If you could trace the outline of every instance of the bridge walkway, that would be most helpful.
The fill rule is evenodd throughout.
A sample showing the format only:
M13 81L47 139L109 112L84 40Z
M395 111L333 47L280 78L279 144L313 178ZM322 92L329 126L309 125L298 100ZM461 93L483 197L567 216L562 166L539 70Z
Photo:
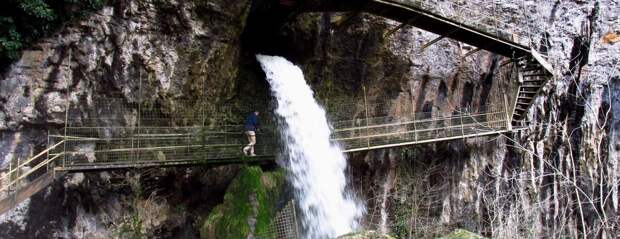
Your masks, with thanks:
M0 175L0 191L4 199L0 201L0 213L12 208L52 182L56 174L65 173L155 167L173 167L199 165L237 164L241 163L250 164L272 162L281 150L281 145L276 127L268 122L257 136L256 157L245 157L240 149L246 144L242 125L193 125L191 122L205 122L205 119L183 118L170 119L141 117L139 121L130 126L122 125L127 123L124 119L103 117L99 118L84 118L83 112L67 113L69 123L61 130L62 134L49 134L49 147L45 150L27 160L9 163L9 168ZM354 99L345 103L336 101L326 105L333 128L333 133L330 140L346 153L351 153L370 150L469 138L499 134L519 130L512 127L506 104L479 107L475 110L471 109L455 109L439 112L402 112L398 115L391 115L395 102L389 101L368 102ZM108 104L110 109L120 108L113 99L101 99L101 105ZM190 122L188 125L174 125L176 122ZM82 107L76 105L76 110Z
M525 14L529 12L536 12L535 6L526 6L524 2L507 6L496 3L490 3L482 5L451 1L430 0L299 0L297 11L306 12L343 12L347 11L364 12L388 18L400 22L405 25L410 25L435 34L452 39L511 58L516 57L530 56L531 44L535 35L545 32ZM513 8L517 5L515 12L507 11L510 15L499 9L506 8Z

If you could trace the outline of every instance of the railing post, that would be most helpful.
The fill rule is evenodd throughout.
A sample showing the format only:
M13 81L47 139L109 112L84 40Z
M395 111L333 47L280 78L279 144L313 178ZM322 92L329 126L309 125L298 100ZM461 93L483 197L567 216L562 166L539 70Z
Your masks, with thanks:
M48 128L47 135L47 141L46 148L49 148L51 146L50 143L50 132ZM46 153L46 161L50 160L49 159L49 151L50 153L49 149ZM49 162L46 166L46 170L49 171L49 167L50 163Z
M416 123L417 125L416 118L416 114L414 110L413 115L413 124L414 130L413 128L414 137L414 141L416 142L418 141L417 136L417 128Z
M64 136L63 141L63 153L62 166L63 168L66 167L66 156L67 140L68 140L67 136L68 120L70 104L70 100L68 94L67 97L66 107L65 118Z
M136 156L135 148L134 143L135 145L135 136L137 128L136 125L131 125L130 137L131 146L131 150L128 156L131 160L135 160ZM140 119L140 110L138 109L137 121L141 120ZM140 124L138 123L136 122L136 124Z
M141 76L140 79L140 100L138 104L137 120L136 124L137 124L133 132L132 137L132 151L134 156L133 158L134 162L138 162L140 157L139 153L140 152L136 149L140 147L139 143L140 139L139 138L134 143L136 133L137 135L141 135L140 129L142 117L141 107L143 103L142 98L141 89Z
M504 102L503 106L505 115L505 125L507 130L512 131L512 127L511 118L509 114L508 108L508 104L507 95L505 94L503 94L503 98ZM516 98L515 100L517 100Z
M369 121L368 123L369 117L368 110L366 88L364 84L363 88L364 98L365 115L366 127L366 131L367 147L370 148L370 143L369 126Z
M188 160L191 159L191 150L190 148L192 144L192 140L190 128L185 128L187 129L186 134L186 142L187 146L186 153L187 154L186 157Z
M498 19L499 15L497 9L497 2L494 0L493 3L493 10L494 10L493 14L493 18L495 25L495 31L496 37L498 40L500 36L499 31L499 24ZM505 29L508 30L510 29Z
M19 177L20 165L21 158L19 156L17 159L17 165L15 169L16 173L15 171L15 185L17 186L19 181Z
M7 193L8 195L11 190L12 180L12 168L13 170L12 164L12 160L9 160L9 169L7 177L8 176L7 184L8 183L7 189Z
M460 114L460 122L461 126L462 138L465 138L464 128L464 124L463 119L464 110L462 110Z

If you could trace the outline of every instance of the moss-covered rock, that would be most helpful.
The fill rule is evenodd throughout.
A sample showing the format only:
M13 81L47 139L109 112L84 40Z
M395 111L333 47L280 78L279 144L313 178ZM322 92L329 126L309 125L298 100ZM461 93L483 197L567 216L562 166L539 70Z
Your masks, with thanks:
M445 236L438 238L439 239L485 239L485 237L482 237L482 236L475 233L473 233L463 229L458 229Z
M275 213L276 202L280 196L281 189L284 181L284 171L264 172L258 167L246 167L240 171L228 188L225 194L223 203L214 208L202 225L200 232L201 238L245 238L249 235L265 234L271 219Z
M347 234L342 236L338 237L338 239L392 239L394 238L388 235L384 235L378 232L374 231L362 231L364 232L359 232Z

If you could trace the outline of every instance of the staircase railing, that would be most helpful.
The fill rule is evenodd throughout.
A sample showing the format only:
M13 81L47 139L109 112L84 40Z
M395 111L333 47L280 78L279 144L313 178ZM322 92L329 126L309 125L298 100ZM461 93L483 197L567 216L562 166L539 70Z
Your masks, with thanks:
M524 9L522 14L514 14L503 16L500 15L499 4L495 3L479 5L457 3L453 1L423 0L377 0L384 2L392 2L416 8L468 26L469 27L489 34L505 40L510 40L523 45L528 46L533 42L532 36L543 31L536 27L526 15L528 6L524 3L519 7L514 10ZM506 19L510 16L510 21L502 21L502 19Z
M44 160L40 162L31 168L28 169L28 171L21 173L22 169L29 167L30 164L36 160L48 155L50 151L64 144L64 140L63 140L47 148L36 155L23 162L19 162L14 168L11 161L9 164L9 171L4 175L0 176L0 182L4 182L3 183L0 188L0 192L6 192L5 195L9 195L11 191L16 190L19 185L20 181L31 175L36 172L43 167L49 168L49 164L64 154L57 154L50 158L49 156Z

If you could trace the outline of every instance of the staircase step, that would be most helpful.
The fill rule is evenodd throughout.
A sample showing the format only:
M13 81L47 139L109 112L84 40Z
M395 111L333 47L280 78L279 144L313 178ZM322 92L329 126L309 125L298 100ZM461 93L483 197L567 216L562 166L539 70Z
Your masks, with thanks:
M523 77L543 77L548 75L543 73L542 73L540 74L531 74L523 75Z
M542 70L542 67L538 66L534 66L536 67L528 67L520 70L520 71L525 72L529 72L538 70Z
M526 108L518 107L519 106L515 107L516 110L523 111L524 112L528 110Z
M545 83L542 81L525 81L522 83L524 83L523 85L537 86L541 86Z
M530 101L534 99L535 98L531 97L520 96L519 95L518 100L529 100Z

